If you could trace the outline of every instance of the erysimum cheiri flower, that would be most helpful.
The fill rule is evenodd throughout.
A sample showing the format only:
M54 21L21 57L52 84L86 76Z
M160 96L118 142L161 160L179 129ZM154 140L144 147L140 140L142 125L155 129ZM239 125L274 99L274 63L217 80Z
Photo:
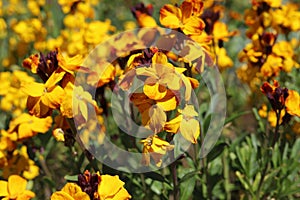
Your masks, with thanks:
M131 198L131 196L126 190L123 186L124 186L124 182L120 180L118 176L102 175L98 173L92 175L89 171L85 171L84 174L78 175L78 181L75 183L67 183L61 191L56 192L51 196L51 200L109 200L127 200Z
M274 80L274 84L272 85L267 82L266 82L262 85L261 90L267 97L277 117L283 118L282 119L282 123L286 123L290 120L291 116L296 116L300 117L300 97L298 92L293 90L289 90L286 88L281 88L278 82Z
M53 109L55 109L59 107L63 100L65 92L64 92L63 88L56 84L60 81L61 81L65 73L64 71L60 71L52 74L46 82L45 84L41 83L31 82L24 82L22 85L22 91L29 95L28 99L27 100L27 107L29 111L29 113L38 117L44 117L49 115Z
M24 113L19 116L11 121L10 123L8 132L11 133L17 132L18 140L29 138L34 136L38 133L46 133L50 128L52 124L52 118L49 116L45 118L40 118L33 116L30 115L26 113Z

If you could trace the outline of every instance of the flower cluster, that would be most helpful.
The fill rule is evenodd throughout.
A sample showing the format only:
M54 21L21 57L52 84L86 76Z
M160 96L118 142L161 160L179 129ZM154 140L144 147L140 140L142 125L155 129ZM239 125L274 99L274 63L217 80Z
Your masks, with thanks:
M271 126L275 127L278 122L278 125L284 124L289 122L291 118L291 116L295 116L300 117L300 99L299 94L297 91L293 90L289 90L286 88L281 88L278 82L274 81L273 85L272 85L267 82L264 83L261 87L261 91L265 94L269 101L273 110L269 112L268 121L270 122ZM261 111L260 115L264 117L268 116L262 111L267 111L267 109L265 105L264 105Z
M124 186L124 182L120 180L118 176L100 175L99 172L92 174L88 171L85 171L84 174L78 174L78 181L76 182L67 183L61 190L56 192L51 195L51 200L61 200L66 199L75 200L79 199L86 200L127 200L131 198L131 196L126 190L123 186Z
M180 6L168 4L164 5L160 10L160 23L165 27L181 32L195 41L198 42L208 55L205 59L212 59L209 64L215 63L222 70L233 66L233 62L227 53L223 43L228 41L230 37L236 35L237 31L229 32L226 23L220 20L224 14L224 7L216 1L205 1L185 0ZM144 4L139 4L131 10L137 20L140 27L156 27L157 24L151 15L153 11L151 4L144 6Z
M297 40L294 38L290 38L294 35L292 33L300 30L300 26L298 22L300 19L300 13L297 5L291 3L284 5L282 5L280 0L276 1L261 0L259 1L252 1L252 7L245 12L245 23L249 28L246 33L247 37L252 40L239 54L239 61L247 63L238 69L237 73L239 78L248 84L252 90L256 90L260 86L263 81L267 81L279 76L280 72L291 72L293 68L299 68L299 64L297 60L295 51L297 47ZM285 39L282 39L283 35Z

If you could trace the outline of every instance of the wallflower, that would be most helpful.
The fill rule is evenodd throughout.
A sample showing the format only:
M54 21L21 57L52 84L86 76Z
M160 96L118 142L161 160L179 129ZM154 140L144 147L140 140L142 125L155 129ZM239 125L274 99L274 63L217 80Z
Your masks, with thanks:
M199 6L195 6L195 3L193 6L193 3L188 1L184 1L179 8L175 6L168 4L165 5L161 8L160 13L160 21L162 25L168 28L175 29L180 28L183 32L184 34L188 35L201 34L204 29L205 25L205 24L198 16L200 15L198 14L202 12L202 6L200 10ZM198 8L198 9L194 9L195 7Z
M288 97L287 97L285 102L286 110L290 115L294 115L300 117L300 98L299 93L293 90L289 90L288 93Z
M84 37L85 41L89 44L93 44L96 45L105 40L108 39L108 35L107 33L113 28L111 25L111 21L107 19L106 21L102 22L103 21L98 21L96 20L89 23L87 25Z
M51 199L52 200L90 200L90 199L87 193L83 192L79 186L74 183L67 183L62 189L61 191L56 192L52 194Z
M17 175L11 175L8 179L8 181L4 181L0 180L0 196L3 197L2 200L9 200L13 199L28 200L35 197L35 195L32 191L26 190L27 181L19 176Z
M90 200L127 200L131 198L131 196L126 190L123 186L124 186L124 182L120 180L118 176L101 175L97 172L96 174L92 174L87 170L82 174L78 174L78 181L75 183L67 183L61 191L56 192L51 196L51 200Z
M131 196L126 190L123 186L124 186L124 182L120 180L118 176L102 175L100 175L98 171L96 174L92 174L88 171L87 170L83 173L85 174L80 174L78 177L78 184L84 192L85 191L88 195L89 193L90 198L96 200L127 200L131 198Z
M33 82L24 82L22 85L22 91L29 95L27 101L27 107L29 111L29 113L38 117L45 117L54 109L58 108L62 102L63 99L65 94L63 89L60 86L56 85L63 77L65 74L65 72L54 72L46 82L45 84Z
M49 116L45 118L40 118L33 116L30 115L26 113L24 113L19 116L10 122L9 128L8 132L9 130L10 133L17 132L18 138L18 140L20 140L35 136L38 133L45 133L48 131L52 124L52 118Z
M178 111L180 114L176 117L169 121L165 123L165 127L163 128L168 132L170 132L175 134L179 132L184 138L192 143L197 143L197 138L199 137L200 133L200 127L199 122L195 117L199 116L198 115L198 114L195 110L193 105L186 105L183 110L179 109Z
M165 141L157 136L158 135L153 135L155 136L150 136L147 138L143 140L141 140L141 144L142 142L144 146L143 149L143 158L142 163L145 165L149 165L150 163L150 155L154 161L156 165L156 166L160 167L162 163L162 157L168 152L166 151L171 151L174 147L174 145L170 145L167 141Z

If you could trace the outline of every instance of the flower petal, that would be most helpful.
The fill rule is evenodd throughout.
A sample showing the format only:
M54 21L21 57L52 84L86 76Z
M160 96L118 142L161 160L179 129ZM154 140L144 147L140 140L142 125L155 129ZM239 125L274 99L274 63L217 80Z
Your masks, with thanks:
M179 28L180 26L182 15L181 10L173 5L168 4L164 6L163 6L160 11L160 23L164 26L173 29Z
M145 94L146 95L151 99L155 100L159 100L165 97L167 93L167 91L166 87L159 84L160 83L156 83L154 84L145 84L143 88L143 90Z
M180 131L183 137L187 140L194 144L197 143L197 138L199 137L200 133L200 129L199 122L195 119L192 118L192 119L187 120L183 118L180 124Z
M17 175L10 175L8 179L8 189L10 196L11 199L14 199L18 197L18 195L24 192L26 188L27 182L25 179Z

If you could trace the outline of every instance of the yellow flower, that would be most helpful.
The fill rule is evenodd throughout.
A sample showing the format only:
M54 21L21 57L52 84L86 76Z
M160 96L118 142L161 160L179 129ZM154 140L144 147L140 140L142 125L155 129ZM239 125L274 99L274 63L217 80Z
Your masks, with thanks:
M218 21L214 23L213 28L213 36L215 40L222 40L226 42L227 40L228 42L229 37L231 37L238 33L235 31L229 32L228 29L227 25L225 23Z
M49 116L45 118L40 118L33 116L30 115L26 113L23 113L15 119L11 121L9 126L9 130L8 130L10 133L17 132L18 138L18 140L20 140L31 137L35 136L38 133L45 133L48 131L52 124L52 118Z
M277 122L277 118L276 114L274 110L270 110L272 111L269 111L268 116L268 121L270 124L270 126L275 127ZM282 120L285 114L285 113L284 109L281 113L279 123L280 125L282 122Z
M198 18L199 14L198 12L201 12L202 8L199 10L193 8L196 7L192 2L184 1L179 8L175 6L168 4L165 5L161 8L160 13L160 21L162 25L168 28L175 29L180 28L183 32L184 34L189 35L197 35L201 34L205 26L205 24L202 19Z
M74 183L67 183L62 189L61 191L56 192L52 194L51 199L52 200L90 200L90 198L87 193L83 192L79 186Z
M68 82L66 87L64 88L65 90L65 94L66 94L63 100L60 108L62 115L68 118L72 118L77 116L78 115L82 115L85 121L89 120L88 119L88 114L89 106L94 106L92 107L97 108L97 104L95 100L92 99L92 95L88 92L84 90L81 86L75 86L70 82Z
M258 113L260 116L260 117L265 118L266 118L268 114L267 113L267 105L265 104L263 104L259 110Z
M35 195L32 191L26 190L27 181L21 177L17 175L11 175L8 179L8 181L4 181L0 180L0 196L3 197L2 200L9 200L13 199L22 200L28 200L34 197L35 197Z
M289 115L294 115L300 117L300 98L299 93L293 90L289 90L288 93L289 94L287 98L286 99L285 104L287 113L291 114Z
M165 116L164 112L174 110L178 104L176 99L173 93L169 90L168 91L166 95L163 99L157 100L156 101L148 97L143 93L135 93L131 94L130 99L138 109L141 114L142 118L142 124L146 127L148 127L150 122L151 122L150 128L155 132L159 131L160 129L159 127L165 123ZM151 116L150 109L152 113L156 110L157 111L155 116ZM156 109L151 109L154 105ZM161 121L157 119L162 119L162 121Z
M110 20L107 20L103 22L101 21L95 21L97 20L93 21L88 24L87 25L86 30L84 36L85 41L89 44L93 44L96 45L103 41L105 41L108 37L108 33L112 27L111 24Z
M165 141L157 136L158 135L153 135L155 136L150 136L140 142L144 144L143 150L143 154L142 161L144 165L149 165L150 163L150 156L152 157L156 165L156 166L160 167L162 163L162 157L168 152L166 151L171 151L174 147L174 145L170 145L167 141Z
M57 128L53 130L52 134L55 139L59 142L64 142L65 140L64 136L64 132L61 128Z
M63 12L66 13L70 12L72 6L77 3L81 1L79 0L58 0L58 2L62 7Z
M109 63L105 61L99 61L93 66L92 70L89 74L87 78L87 83L93 86L100 87L114 80L117 72L117 68L110 63Z
M44 117L48 115L52 110L58 108L62 102L63 99L65 94L63 89L60 86L56 85L63 77L65 74L65 72L54 72L49 78L46 82L45 84L33 82L26 82L22 83L22 91L29 95L28 99L27 100L27 107L29 111L29 113L38 117Z
M105 200L127 200L131 198L131 196L126 190L123 186L124 186L124 182L120 180L118 176L102 175L98 172L94 174L91 174L87 169L83 174L79 174L77 183L79 187L80 185L81 190L86 192L90 199Z
M231 58L227 55L226 49L222 47L223 48L220 48L216 47L217 61L217 65L219 68L221 70L232 67L233 66L233 62Z
M164 128L167 132L176 133L179 131L184 138L192 143L197 143L197 138L199 137L200 133L200 128L199 121L194 118L198 116L198 114L195 110L193 105L186 105L184 109L182 110L180 109L178 110L180 114L178 116L171 120L165 123L165 127Z
M68 55L63 56L60 50L57 50L57 54L58 66L60 67L67 72L71 74L74 74L74 72L80 69L84 70L82 71L87 70L82 66L83 59L82 55L78 55L71 57L71 58L67 56Z
M179 73L176 72L176 68L172 66L167 60L167 56L161 52L157 52L159 53L154 54L151 67L141 67L136 69L136 74L139 76L146 76L145 84L143 88L144 93L151 99L158 100L159 100L165 97L167 93L167 89L170 89L171 91L175 91L180 89L181 77L180 79ZM177 68L179 70L186 70L183 68Z

